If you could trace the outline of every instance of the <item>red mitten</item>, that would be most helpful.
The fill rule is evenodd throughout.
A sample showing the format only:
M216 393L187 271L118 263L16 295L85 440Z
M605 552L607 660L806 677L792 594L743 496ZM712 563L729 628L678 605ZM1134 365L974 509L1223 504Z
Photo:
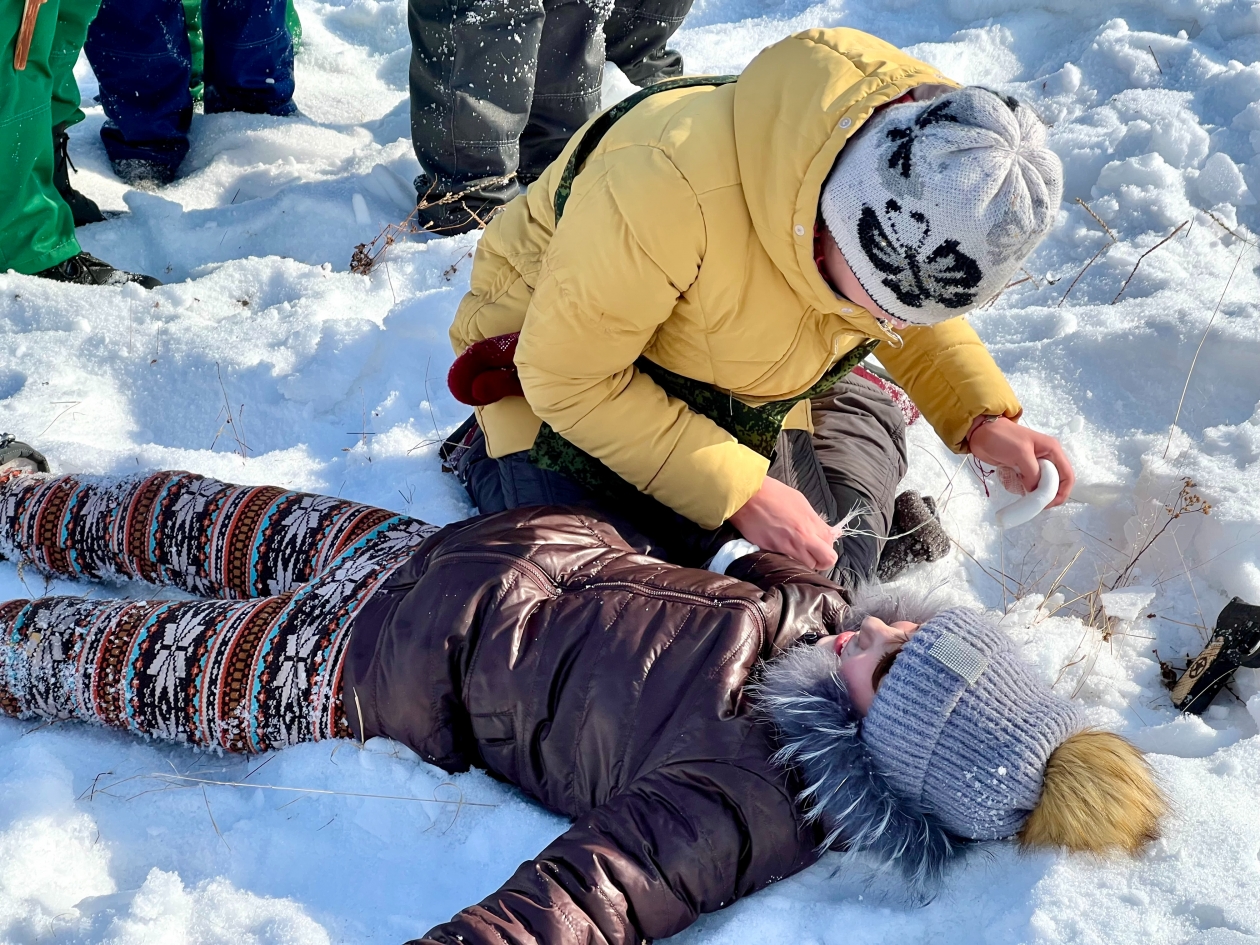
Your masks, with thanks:
M448 373L448 388L459 402L472 406L482 406L496 402L508 396L524 396L513 359L519 338L519 331L486 339L469 346L453 363Z

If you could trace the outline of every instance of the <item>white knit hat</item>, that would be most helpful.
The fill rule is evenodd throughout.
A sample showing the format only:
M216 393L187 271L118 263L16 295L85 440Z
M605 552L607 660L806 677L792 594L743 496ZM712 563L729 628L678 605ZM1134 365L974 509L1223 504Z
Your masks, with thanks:
M981 87L967 87L924 102L891 105L878 110L843 150L822 190L821 209L826 225L867 294L887 313L911 324L932 324L957 316L996 295L1055 222L1063 190L1061 161L1046 146L1045 126L1029 106Z

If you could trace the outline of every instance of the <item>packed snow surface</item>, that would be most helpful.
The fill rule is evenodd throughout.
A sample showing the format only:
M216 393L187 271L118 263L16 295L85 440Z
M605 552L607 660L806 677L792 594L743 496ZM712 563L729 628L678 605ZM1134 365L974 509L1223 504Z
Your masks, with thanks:
M1066 168L1066 194L1057 228L998 301L970 316L1024 401L1028 424L1061 437L1079 470L1078 501L1000 533L984 485L922 425L912 428L909 486L939 497L956 553L906 578L997 614L1045 677L1083 706L1091 723L1125 733L1147 751L1175 806L1164 838L1136 862L1019 854L1006 843L983 846L926 908L904 904L893 881L836 857L702 921L676 939L684 943L1241 943L1260 940L1260 680L1247 670L1204 718L1178 718L1161 683L1160 657L1179 670L1231 595L1260 602L1260 209L1260 4L1246 0L853 0L700 0L676 41L691 72L737 72L764 46L803 27L847 25L878 33L959 79L1019 95L1040 111ZM163 289L67 287L11 274L0 276L0 426L36 442L60 470L115 473L174 466L237 481L327 491L443 523L471 513L458 485L439 471L435 445L466 413L446 392L447 327L467 282L476 236L397 242L369 277L349 273L351 248L408 215L413 199L406 82L409 48L403 0L298 1L307 43L297 62L297 118L198 114L182 178L155 194L128 190L112 176L98 139L99 106L71 134L79 188L122 215L79 233L85 248L117 265L161 276ZM392 742L318 743L252 759L197 753L79 724L43 725L0 719L0 939L6 942L231 943L396 943L417 935L492 890L567 825L479 771L450 778ZM152 588L54 585L0 563L0 599L48 592L153 595ZM1089 605L1119 581L1106 640ZM610 66L608 102L631 89ZM79 72L87 103L97 87L84 61Z

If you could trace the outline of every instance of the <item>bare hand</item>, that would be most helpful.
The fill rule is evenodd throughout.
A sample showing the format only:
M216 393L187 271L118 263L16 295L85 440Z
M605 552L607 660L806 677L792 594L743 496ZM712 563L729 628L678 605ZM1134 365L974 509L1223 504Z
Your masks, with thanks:
M785 554L818 571L830 569L837 561L832 529L816 512L801 492L767 476L758 492L730 517L730 521L746 539L765 550Z
M1061 505L1068 498L1075 481L1073 468L1058 440L1020 425L1005 417L999 417L991 422L983 423L975 428L968 441L971 453L986 464L1011 471L1001 477L1004 487L1015 494L1023 494L1036 488L1040 480L1039 459L1048 459L1059 471L1060 483L1058 492L1049 507Z

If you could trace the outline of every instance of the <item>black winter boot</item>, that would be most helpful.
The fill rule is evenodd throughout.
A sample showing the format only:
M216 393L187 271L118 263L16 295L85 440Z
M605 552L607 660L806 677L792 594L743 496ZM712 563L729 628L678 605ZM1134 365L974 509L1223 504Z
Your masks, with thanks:
M444 236L469 232L484 227L502 207L521 191L515 178L488 178L444 188L424 173L415 179L418 197L417 223L422 230Z
M39 472L46 473L50 471L50 467L44 456L32 447L25 443L16 439L12 434L0 433L0 479L9 473Z
M167 162L146 160L137 158L128 158L110 161L116 176L124 183L138 190L150 192L170 184L176 179L177 167Z
M1172 700L1175 707L1186 713L1202 714L1216 695L1228 682L1239 667L1260 668L1260 606L1249 604L1235 596L1218 616L1214 633L1206 647L1190 664L1172 689Z
M622 69L624 75L634 84L642 88L682 75L684 70L682 55L674 49L661 48L654 51L640 61Z
M55 281L86 285L119 285L134 282L149 290L162 285L160 281L150 276L119 270L86 252L80 253L53 267L34 273L38 277L51 279Z
M878 567L878 576L881 581L889 581L914 564L938 560L949 551L950 541L938 518L934 499L908 491L896 497L890 533L893 537L885 544Z
M75 227L93 223L103 222L105 218L98 206L95 202L80 192L74 189L69 180L69 170L76 170L69 156L68 149L69 136L63 123L53 128L54 154L54 183L61 196L71 209Z
M646 87L668 78L683 75L684 67L681 53L666 47L691 10L693 0L612 0L612 8L604 25L606 59L617 65L630 81L640 87Z
M50 473L50 466L43 455L27 444L17 440L12 434L0 433L0 485L12 478L38 472L43 473ZM0 560L7 560L1 552Z

